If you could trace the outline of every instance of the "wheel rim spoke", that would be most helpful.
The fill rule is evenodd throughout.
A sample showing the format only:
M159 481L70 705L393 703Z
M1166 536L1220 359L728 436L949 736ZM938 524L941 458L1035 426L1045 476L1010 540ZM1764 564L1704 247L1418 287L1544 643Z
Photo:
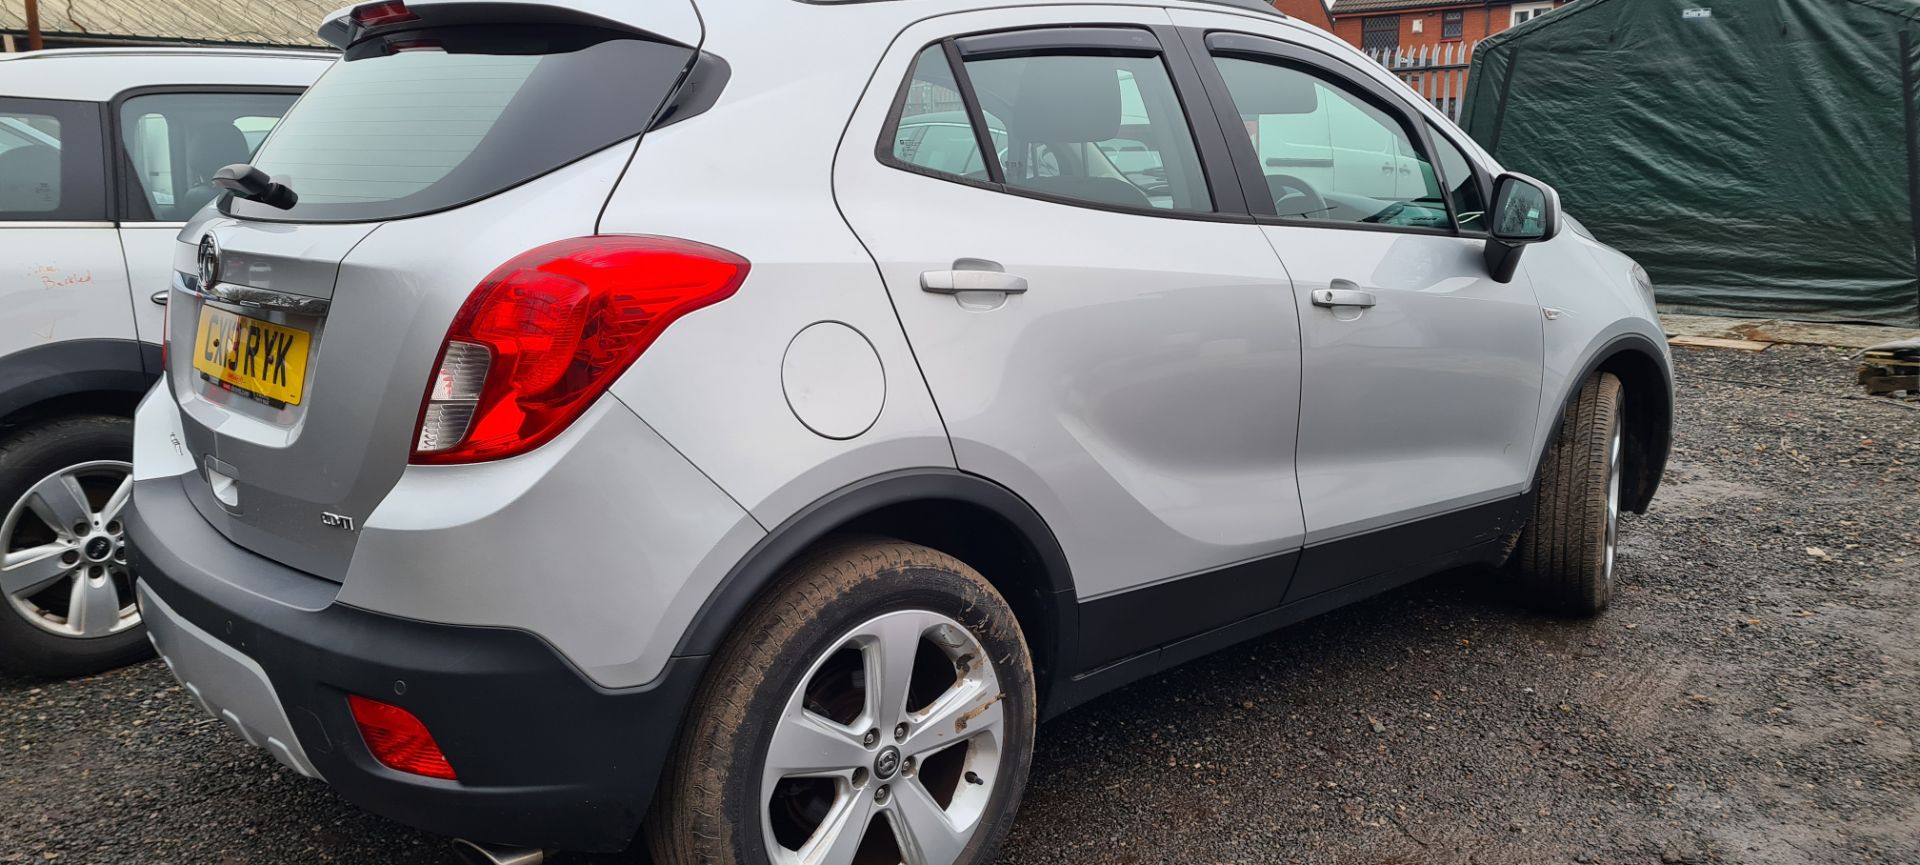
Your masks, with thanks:
M84 637L100 636L111 632L119 624L121 606L117 589L112 579L79 577L75 579L70 601L68 620L70 627Z
M863 655L866 668L867 713L875 727L888 731L907 716L907 699L922 634L939 620L923 614L903 613L882 617L872 622L864 635Z
M958 859L971 833L956 828L936 800L916 779L902 778L892 785L894 804L888 815L906 865L950 865Z
M68 472L63 472L47 478L31 489L27 495L28 507L63 538L73 539L75 526L91 524L93 514L85 493L75 476Z
M1003 694L981 679L966 679L937 699L919 715L907 740L901 746L904 753L914 756L924 756L977 736L998 736L1004 720Z
M851 862L860 846L870 823L873 806L872 797L863 791L856 790L841 795L829 815L799 852L799 860L808 865Z
M62 541L15 552L9 552L0 557L0 590L11 596L22 597L36 594L61 579L70 576L74 567L61 562L61 556L74 548L71 544Z
M133 479L130 472L119 484L99 512L98 519L102 525L118 520L122 511L130 499L133 488Z
M763 783L769 787L783 778L837 776L849 775L854 768L866 765L872 758L871 752L862 745L859 734L795 705L791 707L776 728L766 757Z

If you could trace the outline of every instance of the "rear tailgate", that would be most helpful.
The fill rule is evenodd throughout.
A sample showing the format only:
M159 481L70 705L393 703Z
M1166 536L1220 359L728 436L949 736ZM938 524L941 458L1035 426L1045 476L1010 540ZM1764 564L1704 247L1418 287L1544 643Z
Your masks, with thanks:
M203 482L188 485L198 510L234 542L295 568L338 581L355 547L357 524L384 498L406 466L430 371L452 315L487 273L517 254L547 241L593 233L598 213L639 135L671 94L695 55L694 49L636 29L632 18L659 15L664 25L681 30L692 9L685 0L627 8L617 25L568 9L532 4L427 3L409 7L411 18L376 29L346 28L357 40L275 129L254 163L300 196L290 210L234 199L188 226L181 236L170 326L169 384L184 413L184 439Z

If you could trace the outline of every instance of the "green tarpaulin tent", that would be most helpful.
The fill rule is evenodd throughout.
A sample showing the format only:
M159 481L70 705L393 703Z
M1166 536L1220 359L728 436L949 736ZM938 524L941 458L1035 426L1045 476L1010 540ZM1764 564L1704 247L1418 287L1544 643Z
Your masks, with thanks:
M1472 63L1463 127L1508 167L1540 178L1557 187L1568 210L1603 240L1637 258L1655 278L1660 301L1681 311L1920 325L1920 150L1916 150L1915 94L1920 75L1920 0L1580 0L1572 5L1482 42Z

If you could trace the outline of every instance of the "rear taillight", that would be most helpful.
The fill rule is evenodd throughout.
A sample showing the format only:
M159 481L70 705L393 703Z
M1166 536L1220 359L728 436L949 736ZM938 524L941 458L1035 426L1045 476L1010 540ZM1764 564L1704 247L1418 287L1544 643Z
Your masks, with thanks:
M456 780L456 774L431 734L419 719L404 708L356 695L349 695L348 700L352 715L370 752L382 764L395 770L441 779Z
M457 314L444 343L423 404L413 450L413 463L468 463L519 455L547 442L580 416L675 319L731 296L746 277L750 263L724 250L679 239L629 236L598 236L565 240L538 247L506 263L483 280Z

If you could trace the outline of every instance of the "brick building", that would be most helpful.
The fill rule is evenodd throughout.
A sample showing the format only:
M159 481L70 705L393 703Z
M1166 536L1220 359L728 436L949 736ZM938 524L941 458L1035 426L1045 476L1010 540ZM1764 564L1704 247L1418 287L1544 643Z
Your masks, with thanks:
M1333 22L1323 0L1272 0L1273 5L1281 12L1290 17L1329 31L1333 31Z
M1330 11L1335 35L1358 47L1376 50L1406 50L1460 43L1470 44L1549 12L1573 0L1334 0Z
M38 7L40 28L46 48L97 46L200 45L326 47L314 33L324 15L355 0L87 0L40 0ZM28 44L25 4L17 0L0 0L0 51L26 50Z

